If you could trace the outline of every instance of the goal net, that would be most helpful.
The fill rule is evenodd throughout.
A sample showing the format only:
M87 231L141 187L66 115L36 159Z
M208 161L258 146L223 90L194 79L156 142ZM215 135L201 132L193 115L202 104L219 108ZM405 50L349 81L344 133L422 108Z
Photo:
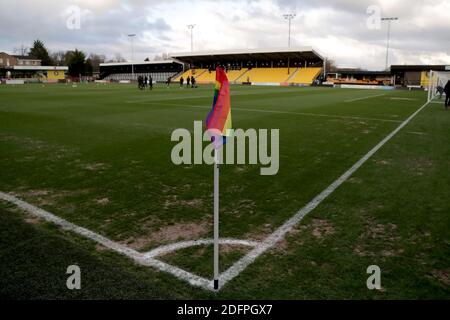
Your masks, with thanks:
M430 71L429 76L428 100L430 101L436 98L436 97L440 98L443 94L442 91L443 89L446 85L449 80L450 82L450 71Z

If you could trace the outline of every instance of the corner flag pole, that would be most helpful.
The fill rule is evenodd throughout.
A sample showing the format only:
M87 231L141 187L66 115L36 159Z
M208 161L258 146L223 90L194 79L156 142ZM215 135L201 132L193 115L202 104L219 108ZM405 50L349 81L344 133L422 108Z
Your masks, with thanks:
M218 149L215 149L214 152L214 289L218 291L219 285L219 166L218 153Z
M229 84L225 69L221 66L216 66L216 84L214 88L214 97L212 109L210 111L206 120L206 126L207 130L210 130L211 140L214 145L214 229L214 237L213 241L214 245L213 263L214 271L213 283L215 291L219 289L219 167L221 160L220 148L226 143L227 130L231 129L231 116L230 93Z

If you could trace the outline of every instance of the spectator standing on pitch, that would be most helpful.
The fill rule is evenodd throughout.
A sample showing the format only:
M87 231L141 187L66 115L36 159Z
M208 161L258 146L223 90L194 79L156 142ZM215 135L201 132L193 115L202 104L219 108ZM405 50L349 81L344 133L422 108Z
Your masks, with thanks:
M148 78L146 75L144 78L144 89L146 89L148 85Z
M182 88L184 83L184 79L182 76L179 81L180 81L180 88Z
M444 91L446 95L445 106L446 110L448 109L450 102L450 80L448 80L447 83L444 88Z
M149 79L149 85L151 91L153 88L153 79L151 75Z
M190 77L188 76L186 80L187 86L188 88L190 85Z
M196 81L194 77L195 76L191 76L191 88L195 88Z
M141 91L143 88L143 78L142 76L138 76L137 81L138 79L138 87Z
M170 86L171 79L172 78L168 77L166 82L167 86L168 89Z

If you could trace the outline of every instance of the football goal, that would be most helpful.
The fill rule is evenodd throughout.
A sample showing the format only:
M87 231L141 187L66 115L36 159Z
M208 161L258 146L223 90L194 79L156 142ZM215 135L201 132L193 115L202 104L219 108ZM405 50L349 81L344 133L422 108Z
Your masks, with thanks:
M429 80L428 101L431 101L437 97L441 97L443 94L443 89L446 85L449 80L450 82L450 71L430 71L429 76L430 82Z

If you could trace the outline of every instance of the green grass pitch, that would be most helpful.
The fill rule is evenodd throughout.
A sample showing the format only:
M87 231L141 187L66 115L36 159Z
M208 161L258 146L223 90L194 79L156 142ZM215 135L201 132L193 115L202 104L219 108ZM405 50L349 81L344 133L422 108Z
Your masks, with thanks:
M236 299L422 299L450 297L450 192L450 115L440 104L431 103L427 107L272 249L264 254L217 293L198 288L156 269L142 266L85 238L36 219L6 202L0 202L0 296L11 298L59 298ZM212 167L207 165L173 165L169 157L174 143L170 141L171 132L177 128L193 129L193 120L205 120L212 98L212 86L201 86L196 89L157 86L151 93L126 85L82 85L75 87L63 85L0 86L0 191L10 194L74 223L142 252L182 240L212 237ZM235 128L280 129L280 170L276 176L260 176L258 165L223 165L221 171L220 227L221 237L262 240L348 169L426 101L426 92L406 91L387 92L327 88L257 87L231 86L233 123ZM178 250L160 259L207 278L212 278L212 247L205 246ZM66 267L77 263L82 271L82 290L66 289ZM246 247L224 247L220 250L222 271L246 253ZM368 265L380 265L382 290L367 290Z

